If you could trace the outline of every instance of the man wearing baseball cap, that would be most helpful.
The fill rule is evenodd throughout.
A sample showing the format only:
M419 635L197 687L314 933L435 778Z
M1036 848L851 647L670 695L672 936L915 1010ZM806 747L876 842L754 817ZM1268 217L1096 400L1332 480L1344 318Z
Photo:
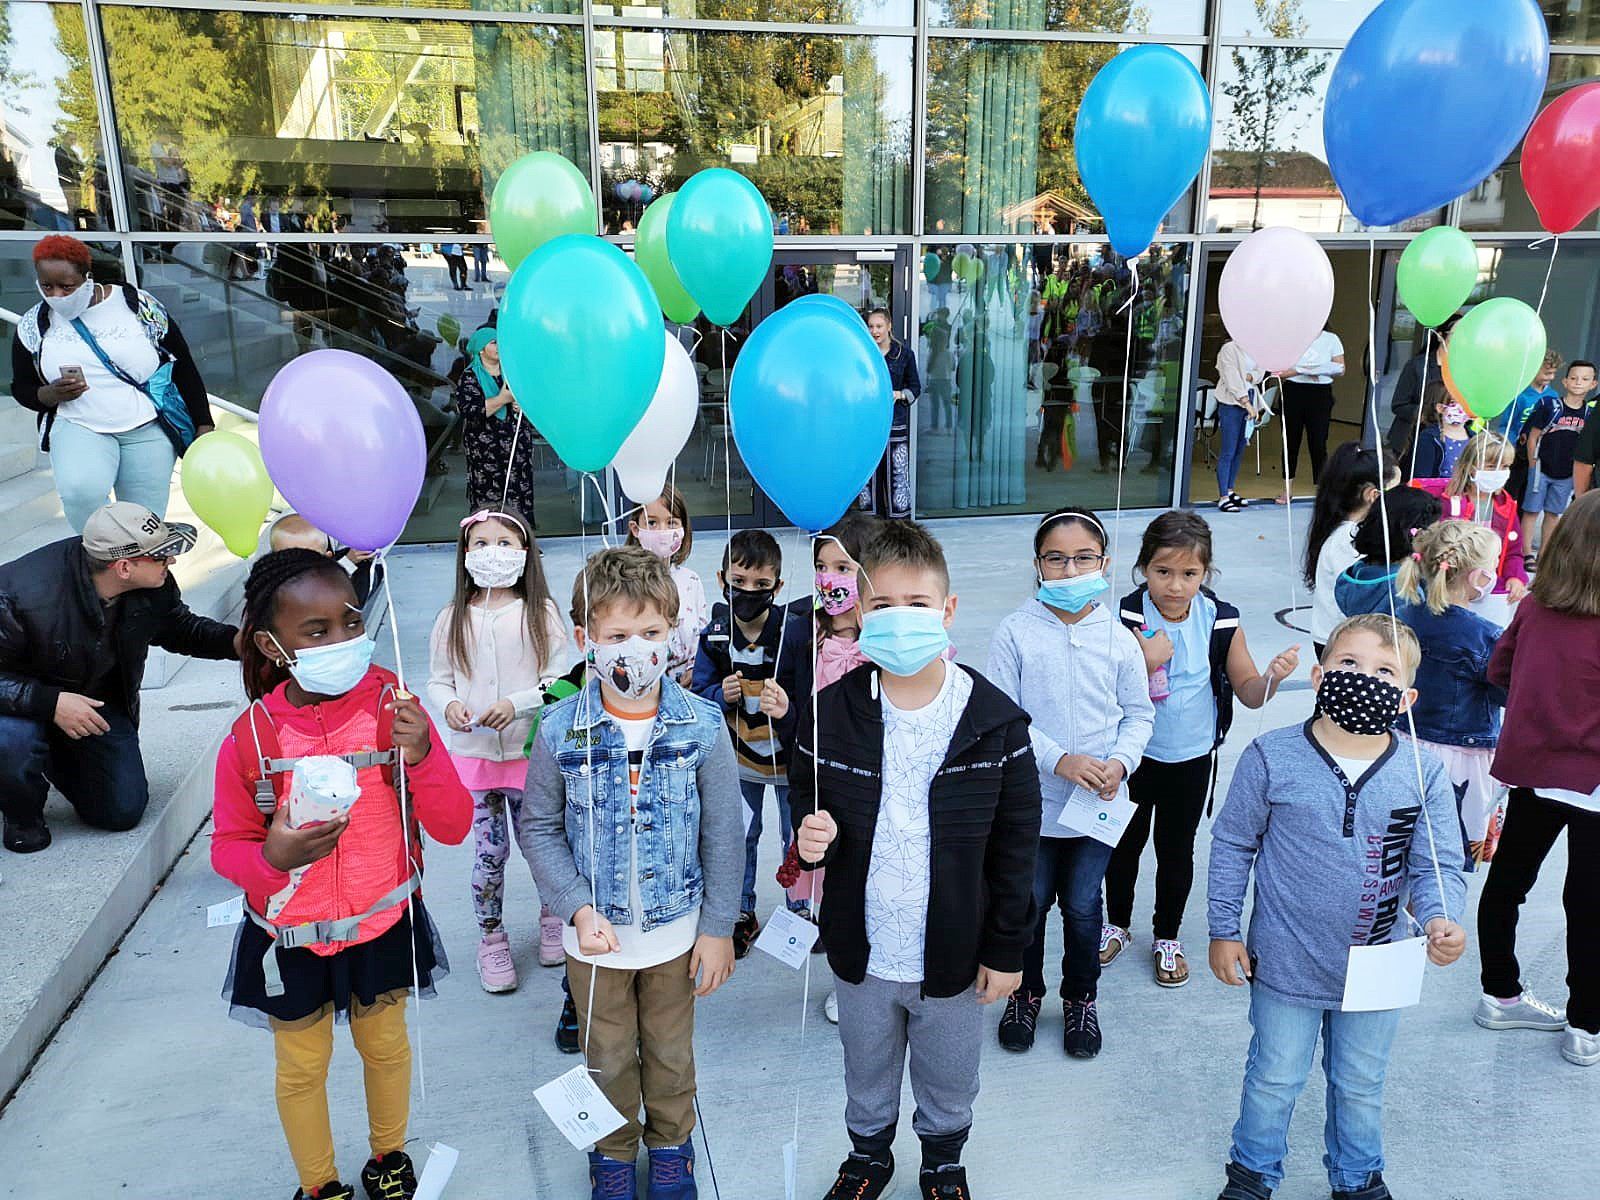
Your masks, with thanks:
M197 615L184 604L168 569L172 559L195 546L194 526L163 521L141 505L115 501L91 513L80 536L61 540L0 566L0 811L5 849L26 854L45 849L52 840L43 815L49 785L54 784L89 826L118 831L134 828L147 806L148 787L138 741L139 693L149 646L153 644L175 653L211 659L236 659L235 627Z

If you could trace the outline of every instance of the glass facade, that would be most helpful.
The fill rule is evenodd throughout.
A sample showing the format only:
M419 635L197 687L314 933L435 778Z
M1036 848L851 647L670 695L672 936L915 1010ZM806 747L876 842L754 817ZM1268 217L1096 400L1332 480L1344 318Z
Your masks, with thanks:
M508 275L487 230L487 200L506 165L531 149L560 152L590 178L600 202L600 233L628 249L644 206L708 165L745 172L773 208L778 248L772 271L727 339L703 323L680 331L701 375L701 414L675 476L702 522L782 523L741 464L724 418L728 374L751 327L799 295L822 292L889 313L893 334L916 355L923 390L912 420L917 513L930 516L1040 511L1065 503L1115 504L1119 461L1125 506L1215 498L1216 430L1206 400L1224 333L1216 309L1217 276L1237 239L1262 225L1291 224L1325 240L1340 289L1330 326L1344 344L1350 373L1335 385L1334 441L1371 421L1362 369L1375 362L1380 422L1393 379L1421 342L1392 285L1398 254L1415 231L1450 220L1480 240L1480 292L1537 300L1550 262L1514 154L1502 170L1453 205L1390 230L1364 230L1340 201L1321 144L1322 105L1338 50L1378 0L874 0L666 0L612 5L589 0L430 0L404 7L381 0L186 0L181 8L130 0L0 0L0 307L19 313L35 301L29 247L45 231L75 231L95 245L98 278L134 277L175 312L215 395L253 408L278 365L304 350L341 346L381 361L412 394L429 438L429 476L409 538L447 539L467 495L457 391L463 339L491 316ZM1136 273L1107 250L1101 218L1076 173L1072 139L1080 98L1098 68L1129 44L1166 43L1193 61L1211 85L1217 113L1212 152L1195 188L1174 207ZM1595 356L1600 216L1561 242L1544 306L1553 344L1569 358ZM1600 76L1600 0L1540 0L1555 45L1548 98ZM539 528L568 533L597 506L531 429ZM1239 491L1265 496L1283 485L1277 431L1269 426L1247 454ZM1369 338L1368 294L1377 302L1378 344Z

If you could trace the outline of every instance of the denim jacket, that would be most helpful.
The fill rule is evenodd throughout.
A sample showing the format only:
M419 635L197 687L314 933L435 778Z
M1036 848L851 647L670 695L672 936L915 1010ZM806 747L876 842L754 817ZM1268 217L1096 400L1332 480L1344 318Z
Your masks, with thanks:
M1418 698L1411 712L1418 738L1439 744L1467 748L1494 748L1498 742L1506 691L1489 682L1486 670L1500 632L1496 626L1462 606L1452 606L1441 614L1432 613L1425 604L1406 603L1396 612L1400 620L1415 632L1423 653L1415 681ZM1408 728L1406 715L1402 713L1395 726L1401 732Z
M644 932L700 909L699 933L720 937L729 936L738 917L744 864L742 802L730 740L720 710L667 678L662 681L657 717L641 770L636 803L630 804L628 753L622 732L601 703L599 681L547 708L531 746L519 840L545 903L566 922L588 903L615 926L639 924ZM629 871L636 859L642 913L635 915L630 906Z

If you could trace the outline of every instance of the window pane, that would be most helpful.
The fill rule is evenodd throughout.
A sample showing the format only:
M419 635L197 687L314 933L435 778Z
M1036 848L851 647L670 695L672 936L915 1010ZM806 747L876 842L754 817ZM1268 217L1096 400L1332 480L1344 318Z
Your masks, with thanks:
M330 4L379 5L390 7L404 7L414 9L433 9L465 11L509 12L564 15L576 15L582 12L582 0L417 0L413 3L396 5L393 0L304 0L308 3L325 2Z
M1347 39L1378 6L1380 0L1223 0L1221 31L1224 36L1250 37L1305 38L1318 40Z
M1081 98L1094 74L1122 48L1112 43L973 41L940 38L930 40L926 146L926 232L933 234L1089 234L1103 232L1103 224L1078 176L1073 147L1074 128ZM1189 232L1193 198L1184 197L1167 217L1166 232ZM1199 51L1179 49L1198 64Z
M595 64L602 160L602 213L607 232L631 231L650 197L675 190L694 172L712 166L732 167L752 179L772 208L778 234L889 234L909 232L912 39L614 29L602 27L595 30Z
M1204 33L1206 0L998 0L932 0L929 10L929 25L965 28L1149 34L1165 36L1192 35Z
M1189 268L1187 246L1158 246L1141 261L1139 297L1129 311L1130 277L1121 260L1102 258L1102 246L970 246L971 254L939 248L937 268L919 273L921 329L917 352L925 389L917 406L917 512L924 516L1006 512L1042 512L1063 504L1115 505L1124 377L1129 379L1122 502L1125 507L1165 506L1170 496L1173 447L1178 416ZM1129 317L1134 325L1132 372L1124 372Z
M665 0L664 4L640 5L593 4L595 17L696 19L746 22L761 21L793 23L866 25L871 26L909 26L914 23L913 0L801 0Z
M1552 42L1566 44L1589 44L1600 43L1600 0L1541 0L1541 7L1545 15Z
M0 229L86 230L109 229L113 223L88 59L86 31L80 6L67 4L11 3L0 0Z
M108 6L101 14L136 229L209 230L243 228L419 234L482 231L487 198L505 165L534 148L558 151L587 172L590 163L580 30L567 27L276 17Z

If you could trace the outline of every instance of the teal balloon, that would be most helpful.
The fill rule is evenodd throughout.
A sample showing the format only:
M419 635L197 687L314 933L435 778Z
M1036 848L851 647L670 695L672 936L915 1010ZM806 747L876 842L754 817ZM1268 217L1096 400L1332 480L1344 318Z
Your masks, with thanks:
M536 151L513 161L496 183L490 202L490 225L500 257L514 270L527 256L551 240L567 234L594 234L598 229L598 211L589 181L572 162L552 151Z
M592 235L568 235L551 241L530 256L512 275L498 316L498 341L505 378L524 413L565 464L577 471L597 472L607 467L649 407L662 373L665 353L661 310L647 279L631 259L612 245Z
M925 279L928 283L933 283L939 273L941 264L938 255L932 252L927 252L923 258L922 268Z
M714 324L727 327L739 318L770 270L773 250L773 223L770 209L756 187L740 173L724 168L710 168L694 174L679 191L667 219L667 245L671 263L684 288Z

